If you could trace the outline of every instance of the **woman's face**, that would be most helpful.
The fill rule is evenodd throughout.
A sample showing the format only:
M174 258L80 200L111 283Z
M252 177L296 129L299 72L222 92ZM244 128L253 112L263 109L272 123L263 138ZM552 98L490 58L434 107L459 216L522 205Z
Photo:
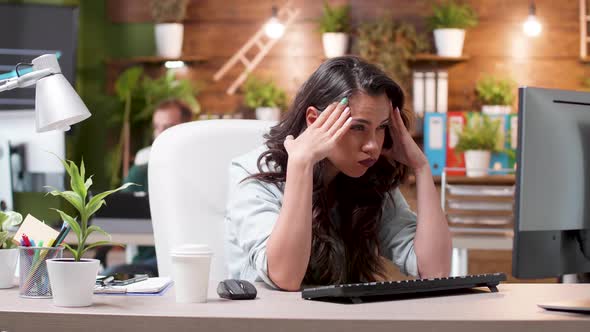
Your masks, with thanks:
M349 98L349 104L352 120L349 130L341 139L333 150L329 153L327 158L336 169L341 172L350 177L360 177L376 162L380 155L383 146L384 138L390 122L391 103L386 94L371 96L364 93L358 93Z

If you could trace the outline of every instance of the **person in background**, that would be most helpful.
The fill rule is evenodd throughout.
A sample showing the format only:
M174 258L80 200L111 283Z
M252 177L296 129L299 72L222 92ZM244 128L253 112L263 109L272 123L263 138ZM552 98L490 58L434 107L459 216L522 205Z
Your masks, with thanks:
M162 102L157 106L152 117L153 137L154 140L163 132L167 129L176 125L192 121L193 117L192 109L188 105L181 101L176 99L170 99ZM151 275L157 275L157 265L155 249L153 246L139 246L137 255L133 259L132 264L119 265L108 268L102 273L106 275L120 272L129 273L147 273ZM127 177L123 180L123 184L129 182L137 184L139 186L131 186L124 191L130 192L148 192L148 164L151 145L138 151L135 158L134 165L130 168ZM103 261L105 261L106 253L103 253Z
M162 102L157 106L152 117L153 137L154 141L164 130L179 124L192 121L193 117L192 109L188 105L181 101L176 99L170 99ZM149 154L151 150L151 145L139 150L136 154L134 164L129 170L129 173L122 183L131 182L140 185L127 188L127 191L139 191L148 192L147 173L147 164L149 160Z
M447 277L450 273L452 244L448 226L426 157L414 141L408 129L412 113L404 108L404 96L402 88L377 67L353 56L328 59L310 76L297 93L290 111L265 137L266 145L233 160L230 167L230 184L235 187L230 191L225 218L227 263L231 278L265 282L269 287L291 291L299 290L302 285L325 285L389 280L397 269L406 274L424 278ZM411 173L416 177L417 201L417 215L410 209L398 187Z

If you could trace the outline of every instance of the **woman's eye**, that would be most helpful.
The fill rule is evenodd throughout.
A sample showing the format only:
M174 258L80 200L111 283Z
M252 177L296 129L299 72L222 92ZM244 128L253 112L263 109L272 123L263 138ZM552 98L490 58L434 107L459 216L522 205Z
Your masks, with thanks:
M388 124L383 124L377 128L380 130L383 130L387 128L388 126Z
M352 130L358 131L362 131L364 130L364 126L362 125L354 125L349 128Z

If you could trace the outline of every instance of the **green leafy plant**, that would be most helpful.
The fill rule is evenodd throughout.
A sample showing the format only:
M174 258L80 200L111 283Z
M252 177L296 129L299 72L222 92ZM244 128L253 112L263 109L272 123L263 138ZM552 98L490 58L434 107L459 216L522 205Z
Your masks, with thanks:
M115 92L119 101L118 109L123 109L123 112L114 112L109 122L111 126L120 126L119 142L109 154L108 159L108 168L110 172L110 186L113 187L119 184L121 180L121 171L128 162L131 151L131 137L143 146L149 145L152 138L151 133L151 119L158 104L164 100L177 99L186 103L197 115L200 111L200 105L196 97L201 89L201 83L195 83L186 79L176 79L174 71L170 70L160 77L153 79L145 75L143 68L137 66L126 69L115 81Z
M251 108L268 107L276 107L285 110L287 103L287 97L285 91L281 89L270 79L262 79L250 76L244 85L244 97L246 106Z
M199 114L201 109L199 102L196 98L201 88L198 84L194 84L192 81L184 79L177 79L173 70L168 70L166 74L154 79L144 75L141 85L142 92L145 99L145 108L134 117L133 121L151 121L152 116L158 104L162 101L172 99L181 100L191 107L194 114Z
M185 19L188 0L150 0L150 7L152 18L158 23L181 22Z
M319 29L321 33L338 32L346 33L350 32L350 20L351 22L350 9L351 11L350 5L334 6L330 6L328 2L324 0L323 11L321 18L320 16L319 25Z
M22 215L16 212L10 211L4 212L0 211L0 249L9 249L17 247L12 241L12 237L15 235L11 233L14 229L14 228L22 223L23 219Z
M478 23L478 19L477 15L471 6L467 4L461 4L451 0L447 1L433 5L433 13L427 20L429 28L433 30L438 29L450 28L465 29L475 27Z
M426 51L428 48L428 43L426 37L417 33L412 24L395 21L391 17L387 14L372 22L363 23L359 28L355 46L357 52L361 57L370 62L378 65L391 77L401 85L408 91L411 79L411 74L410 61L414 58L417 53Z
M501 138L500 121L496 119L495 120L484 114L473 113L469 118L462 130L457 132L458 140L455 150L456 152L461 153L470 150L484 150L494 152L504 151L497 146L497 145Z
M90 197L88 196L89 190L92 185L92 175L86 178L84 162L82 161L79 168L73 161L65 161L60 159L70 178L70 190L64 191L60 191L53 188L48 194L61 197L71 204L77 210L79 219L71 216L58 209L54 209L60 216L63 221L67 223L76 236L77 240L77 244L76 249L67 244L61 244L72 253L75 261L79 261L87 251L96 247L107 245L118 245L108 241L98 241L88 245L86 243L90 233L98 232L103 234L110 239L110 235L98 226L94 225L88 226L88 220L106 203L104 199L111 194L124 189L135 184L129 183L125 184L116 189L103 192Z
M510 105L513 103L515 95L516 83L510 79L504 79L491 76L488 75L476 82L476 95L483 105Z

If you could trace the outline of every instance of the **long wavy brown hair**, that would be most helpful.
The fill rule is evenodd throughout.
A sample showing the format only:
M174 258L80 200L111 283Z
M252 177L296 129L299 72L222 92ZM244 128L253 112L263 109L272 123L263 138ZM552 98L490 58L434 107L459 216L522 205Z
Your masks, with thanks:
M381 259L379 236L382 208L386 198L394 199L389 193L401 183L409 174L409 168L397 162L391 163L382 156L362 177L352 178L340 173L326 186L323 180L327 161L323 160L314 165L313 178L312 211L312 241L311 256L303 283L319 285L373 281L378 276L384 277L384 270ZM372 96L384 94L401 110L402 118L406 127L410 126L411 112L404 110L404 96L402 88L377 67L355 56L346 56L327 60L312 74L299 90L289 111L278 125L274 126L265 137L268 150L261 154L258 160L259 173L251 177L283 188L286 178L288 154L284 146L284 140L289 135L296 137L307 128L306 109L312 105L321 110L326 108L329 104L345 97L351 98L356 94L362 92ZM395 143L387 130L382 148L389 148ZM267 171L263 171L263 164L267 165Z

